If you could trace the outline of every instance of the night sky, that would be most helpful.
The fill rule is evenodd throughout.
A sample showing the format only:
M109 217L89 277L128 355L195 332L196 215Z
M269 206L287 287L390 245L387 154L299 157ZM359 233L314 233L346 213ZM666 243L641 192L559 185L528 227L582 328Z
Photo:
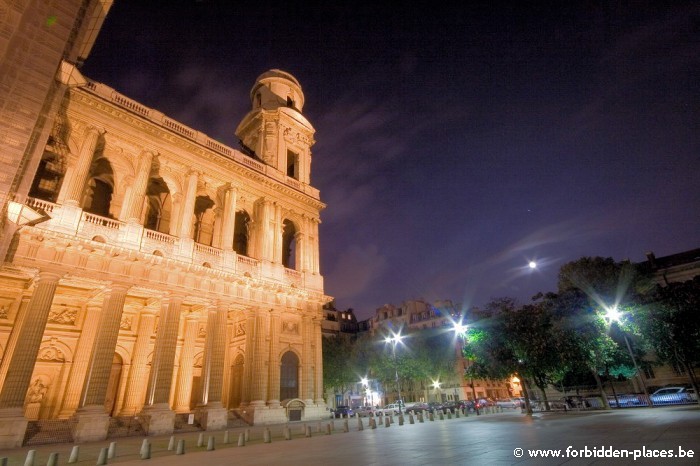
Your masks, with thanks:
M512 296L526 303L534 293L555 290L559 266L586 255L643 261L647 250L661 256L700 247L700 4L696 2L624 2L597 1L508 6L488 2L449 7L438 2L390 7L349 2L285 2L173 1L115 1L83 71L86 76L236 148L235 127L251 107L248 94L258 75L273 67L287 71L299 79L306 97L304 113L317 130L312 163L312 182L328 205L321 218L321 265L326 287L340 309L352 307L360 318L367 318L381 305L414 298L449 299L467 306L482 305L493 297ZM535 271L526 267L530 259L539 262Z

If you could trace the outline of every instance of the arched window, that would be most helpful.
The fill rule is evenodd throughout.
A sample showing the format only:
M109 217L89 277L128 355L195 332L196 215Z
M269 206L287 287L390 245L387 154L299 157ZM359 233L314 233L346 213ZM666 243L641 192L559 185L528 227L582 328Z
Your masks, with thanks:
M236 212L235 219L233 247L237 254L248 256L249 227L250 223L250 216L244 210L239 212Z
M299 360L295 353L288 351L282 357L281 362L280 385L280 400L299 398L299 387L298 378Z
M111 217L110 210L113 192L114 182L113 170L109 161L102 157L95 160L91 167L89 180L86 187L82 206L85 211L97 215L105 217Z
M296 237L297 231L295 225L290 220L286 220L283 222L282 261L284 267L292 269L296 269Z
M200 244L211 245L213 237L214 217L212 208L215 204L213 200L208 196L197 196L195 202L195 225L193 239Z
M144 227L148 229L165 233L169 233L170 229L171 205L171 197L169 189L167 185L162 178L150 178L147 189L147 210Z

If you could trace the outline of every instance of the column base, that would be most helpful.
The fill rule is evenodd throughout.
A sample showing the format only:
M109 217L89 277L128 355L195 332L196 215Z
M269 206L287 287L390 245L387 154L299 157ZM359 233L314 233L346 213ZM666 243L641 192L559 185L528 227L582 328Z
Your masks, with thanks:
M19 448L22 446L26 430L29 421L24 417L22 408L7 408L0 410L0 451L6 449Z
M71 428L73 439L75 443L80 443L94 441L101 441L107 439L110 416L104 412L104 406L90 406L78 409L73 417L75 421Z
M286 411L287 410L281 407L277 408L271 408L267 406L252 406L252 404L244 408L238 410L239 415L248 423L252 425L263 425L284 423L288 422Z
M139 421L147 435L168 435L173 433L174 429L176 415L174 411L170 410L169 407L154 407L146 407L139 415Z
M195 418L200 425L205 430L222 430L226 428L228 424L228 410L222 406L216 407L203 406L197 408L195 411Z

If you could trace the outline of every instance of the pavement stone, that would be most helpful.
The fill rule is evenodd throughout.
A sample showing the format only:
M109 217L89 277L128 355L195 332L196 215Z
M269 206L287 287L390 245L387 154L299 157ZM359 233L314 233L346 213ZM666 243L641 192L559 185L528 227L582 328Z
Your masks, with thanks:
M78 466L95 466L100 450L116 440L116 457L109 460L109 464L152 466L181 466L201 463L207 466L239 464L244 465L410 465L533 464L612 464L616 465L659 464L700 464L700 406L682 406L658 408L636 408L608 411L588 411L561 413L538 413L532 416L521 415L520 410L507 410L501 413L447 419L430 422L399 425L397 418L389 427L378 423L376 429L371 429L367 418L363 418L364 429L360 432L356 418L349 419L349 432L344 432L343 419L290 423L286 425L249 427L249 442L243 447L238 447L238 437L246 428L229 429L230 444L223 444L224 431L203 432L203 447L197 447L198 431L175 435L176 440L185 439L186 452L183 456L167 450L171 436L119 438L81 444ZM28 450L36 450L34 466L45 465L52 451L59 454L58 466L67 464L73 444L50 444L0 452L0 457L8 457L8 466L24 466ZM663 450L678 454L679 446L684 452L693 451L693 458L611 458L581 457L594 449L623 449L644 451ZM529 449L561 449L559 458L532 458ZM144 438L151 442L151 459L140 460L140 451ZM207 451L208 436L215 438L215 451ZM271 432L271 443L264 443L264 431L267 427ZM291 428L291 440L285 440L285 426ZM311 427L312 437L305 437L305 424ZM523 457L516 457L513 451L522 448ZM332 422L334 429L327 435L327 425ZM565 457L567 446L571 452Z

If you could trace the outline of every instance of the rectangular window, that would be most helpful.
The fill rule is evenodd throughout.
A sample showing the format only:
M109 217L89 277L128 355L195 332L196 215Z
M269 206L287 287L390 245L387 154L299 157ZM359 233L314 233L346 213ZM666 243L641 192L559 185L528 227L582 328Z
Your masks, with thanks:
M287 150L287 157L286 175L299 181L299 155L289 150Z

